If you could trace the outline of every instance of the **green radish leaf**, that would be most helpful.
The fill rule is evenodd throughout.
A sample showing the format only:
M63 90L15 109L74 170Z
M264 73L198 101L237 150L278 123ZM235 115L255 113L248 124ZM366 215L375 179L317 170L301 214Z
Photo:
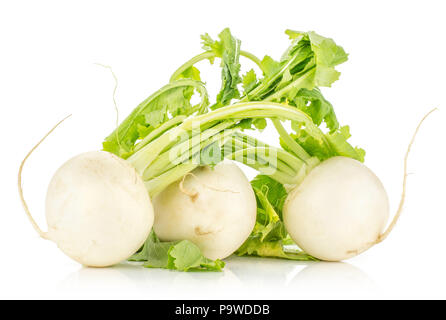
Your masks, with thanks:
M236 99L240 97L240 93L237 86L242 82L240 75L240 65L239 61L240 53L240 49L241 41L232 36L229 28L225 28L219 35L219 41L212 39L207 33L201 36L204 50L214 52L217 57L221 58L221 62L222 74L221 72L222 83L220 91L217 96L216 104L211 107L212 109L216 109L226 105L230 104L232 99Z
M287 196L287 192L282 184L265 175L258 175L250 182L255 193L257 202L257 217L255 226L253 231L246 241L235 253L237 256L249 256L270 257L304 261L311 261L316 259L306 254L297 248L289 236L282 220L282 211L284 202Z
M153 94L136 107L128 117L107 137L103 143L103 150L113 153L123 158L127 158L133 153L136 142L141 139L151 131L173 117L180 115L184 115L188 116L197 113L205 112L209 103L207 92L203 84L197 80L187 79L181 79L165 86ZM202 100L198 105L192 105L191 99L195 91L198 91ZM184 72L197 73L190 68Z
M257 84L257 77L254 70L252 69L251 69L243 76L242 81L244 92L245 95L248 95L250 91L252 91Z
M344 126L333 132L325 134L325 139L328 143L322 143L306 133L304 129L299 130L297 134L291 135L295 140L298 143L304 148L306 152L322 161L335 156L343 156L352 158L364 163L365 151L358 147L354 147L347 141L351 137L349 126Z
M197 81L201 81L201 78L199 69L194 66L190 66L180 74L179 73L178 79L188 79L186 78L192 79Z
M301 251L295 246L291 246L285 245L285 241L281 240L273 241L263 241L257 236L250 236L248 240L237 250L236 254L239 256L253 256L262 257L279 258L291 260L302 261L317 261L319 260Z
M313 32L286 31L292 42L279 61L275 61L270 56L265 56L261 63L264 77L254 84L251 74L243 83L250 89L242 100L257 101L267 101L282 102L298 108L308 114L317 126L324 122L332 133L339 128L339 125L333 107L323 96L318 87L323 86L330 87L332 83L338 79L340 74L334 67L347 60L347 55L342 47L338 46L332 39L323 37Z
M186 271L221 271L224 266L224 262L218 259L214 261L210 260L203 256L199 248L191 242L186 240L184 240L179 242L173 246L169 250L169 254L168 268L173 270Z
M332 105L332 104L325 99L322 94L320 90L317 88L310 90L303 88L296 95L291 102L298 108L309 115L312 119L315 124L319 126L324 121L331 133L340 127Z
M161 268L180 271L222 271L225 265L223 261L219 260L211 260L203 256L199 248L194 244L187 240L167 242L161 242L153 230L152 230L144 245L141 250L128 259L130 261L137 261L144 262L143 266L147 268Z
M256 190L258 190L255 194L265 197L267 202L271 205L273 209L278 215L280 218L282 215L282 211L284 202L287 196L287 192L282 184L278 182L270 177L265 175L257 175L251 182L252 187ZM257 200L260 201L259 197L258 195ZM264 202L265 206L268 203ZM257 204L262 205L262 202Z

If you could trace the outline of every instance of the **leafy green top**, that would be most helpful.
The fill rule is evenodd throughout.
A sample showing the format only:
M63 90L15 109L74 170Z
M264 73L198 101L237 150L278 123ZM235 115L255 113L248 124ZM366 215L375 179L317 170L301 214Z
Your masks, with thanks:
M331 132L338 128L339 124L332 106L323 96L317 87L322 86L330 87L339 77L339 72L334 68L347 60L347 53L331 39L323 37L313 32L306 33L288 30L286 31L292 42L279 62L266 55L261 63L264 75L262 79L256 80L253 71L248 72L243 79L246 99L251 101L260 100L283 102L297 107L310 115L316 125L320 125L323 120Z
M339 155L364 161L365 150L352 147L348 141L350 134L348 126L340 126L332 104L325 99L319 87L329 87L338 79L340 74L336 67L347 60L348 54L330 38L323 37L313 32L285 31L292 42L278 62L267 55L261 61L253 55L241 50L241 42L226 28L218 36L218 40L214 40L207 34L201 36L204 52L194 57L181 66L171 77L171 82L143 101L103 142L104 150L114 153L132 163L145 180L146 186L150 191L157 190L180 178L198 165L213 165L221 160L221 149L236 129L264 129L267 124L265 117L270 117L280 135L281 148L275 148L281 158L276 167L281 171L274 176L259 175L251 182L257 201L257 221L252 234L235 254L274 257L298 260L315 260L295 247L286 231L282 219L283 202L288 194L281 183L297 183L302 180L288 179L290 175L302 177L314 166L320 161ZM144 266L186 271L219 271L224 267L224 262L209 260L202 255L198 247L189 241L161 242L152 231L141 250L129 259L135 261L144 261ZM191 122L187 118L194 115L199 115L201 130L206 131L197 143L181 153L180 157L188 158L200 155L200 163L196 165L166 163L169 150L188 144L194 133L188 131L189 137L180 137L175 127ZM221 87L214 104L210 106L207 92L195 63L208 58L212 62L216 58L221 59ZM231 153L258 159L257 151L274 150L266 145L253 145L235 138L236 145ZM241 55L253 60L262 70L261 78L252 70L241 76L239 59ZM294 119L291 123L292 133L288 133L281 123L288 116ZM192 98L197 91L202 101L194 106ZM168 141L168 132L177 134L177 141ZM237 108L248 108L248 112L236 113ZM250 103L250 108L241 103L231 105L234 101ZM269 107L260 109L261 102ZM207 130L220 128L211 134ZM322 124L328 129L322 132ZM196 145L198 152L193 151ZM253 167L261 171L261 167Z

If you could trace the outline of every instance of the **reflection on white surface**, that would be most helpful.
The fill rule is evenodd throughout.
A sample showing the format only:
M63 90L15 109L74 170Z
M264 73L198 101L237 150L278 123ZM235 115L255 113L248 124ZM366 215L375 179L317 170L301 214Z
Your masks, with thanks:
M89 268L83 267L71 274L59 284L59 290L64 293L68 293L73 291L84 292L88 292L93 295L98 294L107 294L113 296L116 294L120 296L127 294L134 298L145 298L149 299L158 298L187 298L195 292L202 292L211 291L216 288L226 288L229 286L237 286L239 281L228 268L223 273L209 272L181 272L159 269L147 269L140 266L128 263L124 263L113 267L101 269L97 268Z
M352 296L360 296L374 290L374 284L366 274L358 268L346 263L335 263L317 262L305 263L286 260L232 257L227 260L227 264L223 273L205 272L179 272L157 269L147 269L128 263L121 264L111 268L100 269L92 268L82 268L71 274L58 284L59 293L68 294L79 293L90 295L105 295L148 299L159 298L210 298L288 298L293 299L315 295L325 297L336 297L346 293Z
M264 287L278 287L283 286L301 269L308 264L300 262L278 259L271 259L251 257L238 257L232 256L227 261L227 268L231 270L237 277L243 285L255 288L266 286Z
M358 268L350 264L342 262L315 262L308 265L302 270L288 283L288 287L294 287L300 294L311 295L316 295L320 297L327 297L346 296L359 297L367 295L377 290L375 285L368 275Z

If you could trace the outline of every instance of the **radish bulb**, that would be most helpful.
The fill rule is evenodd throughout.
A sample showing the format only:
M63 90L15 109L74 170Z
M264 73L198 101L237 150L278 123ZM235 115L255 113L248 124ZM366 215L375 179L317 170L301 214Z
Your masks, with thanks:
M46 205L46 215L48 226L47 239L54 241L63 252L73 259L84 265L98 267L108 266L121 262L129 257L140 248L146 239L152 227L154 216L150 198L142 180L133 167L124 160L110 153L101 151L94 151L81 154L69 160L58 169L51 181L47 192Z
M153 225L154 214L151 201L142 179L128 162L108 152L98 151L84 153L69 160L59 168L53 177L48 188L46 200L46 215L48 227L48 232L43 232L32 217L23 195L22 184L22 172L25 162L32 153L44 140L65 119L60 122L27 154L20 167L18 177L19 194L26 213L34 228L42 238L54 241L64 253L76 261L86 266L103 267L114 265L128 258L139 249L146 239Z
M154 231L162 241L189 240L197 245L201 250L204 256L212 260L225 258L237 250L249 236L254 227L256 219L256 200L252 187L244 174L237 165L230 163L220 163L213 168L207 167L199 167L179 181L172 184L153 199L155 215Z
M406 195L406 191L408 160L411 149L420 128L428 116L437 109L433 108L421 119L416 128L408 145L404 159L404 174L402 184L402 192L398 208L392 220L384 231L389 215L389 202L387 194L381 182L371 170L357 160L345 157L333 157L323 162L316 167L304 178L303 182L292 190L287 197L283 209L283 218L286 229L296 244L309 254L322 260L331 261L338 261L350 258L385 240L394 228L402 212Z
M364 251L374 244L381 234L387 222L389 214L389 203L387 194L381 182L371 170L357 160L344 157L334 157L323 162L310 172L303 182L289 194L284 205L283 215L286 228L293 240L307 253L322 260L331 261L338 261L350 258Z

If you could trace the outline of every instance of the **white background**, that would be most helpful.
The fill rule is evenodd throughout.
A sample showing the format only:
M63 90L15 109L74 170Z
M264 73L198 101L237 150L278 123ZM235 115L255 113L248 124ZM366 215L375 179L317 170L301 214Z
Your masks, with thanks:
M443 1L225 1L0 1L0 135L1 139L0 282L0 298L265 298L446 298L446 216L445 163L446 83L445 6ZM199 35L207 31L214 37L227 25L242 42L242 48L261 56L268 54L278 59L288 44L284 29L314 30L323 35L332 37L350 53L349 61L340 67L341 79L330 89L322 90L334 105L341 123L350 125L354 142L367 150L366 163L383 181L395 210L401 193L402 159L409 139L419 119L434 106L440 109L428 119L418 135L409 164L410 176L405 210L395 230L386 241L363 254L344 263L326 263L302 264L288 261L250 258L229 258L224 273L180 273L163 270L151 270L125 265L107 269L86 269L67 258L51 243L38 238L25 216L18 199L16 175L20 161L26 153L49 128L66 115L72 113L73 117L54 133L31 158L24 172L24 190L31 210L44 227L44 200L46 187L55 169L70 157L81 152L100 148L102 139L114 128L115 115L112 101L113 79L108 71L93 63L111 64L120 81L117 96L122 118L147 96L167 82L171 73L183 62L201 51ZM210 86L219 87L219 70L215 67L206 79Z

